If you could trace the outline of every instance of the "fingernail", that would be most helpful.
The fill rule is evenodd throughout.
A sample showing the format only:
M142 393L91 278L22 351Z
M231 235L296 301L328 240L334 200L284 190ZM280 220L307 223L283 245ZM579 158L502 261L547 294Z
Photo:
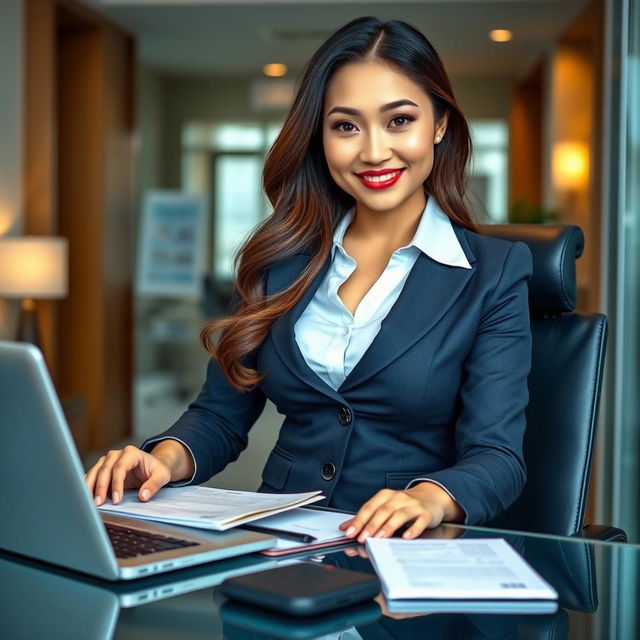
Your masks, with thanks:
M377 534L376 532L375 538L384 538L385 536L385 532L381 530Z
M360 536L359 535L358 541L362 543L369 537L370 537L370 533L366 530L364 530Z
M96 506L100 506L102 503L102 498L99 496L95 496L94 502Z
M355 534L356 530L356 528L352 526L350 526L345 533L346 537L351 537Z
M144 500L148 500L149 499L151 494L150 490L146 489L142 492L142 497Z
M112 492L112 501L114 504L118 502L119 502L120 498L119 494L117 491L113 491L115 492Z

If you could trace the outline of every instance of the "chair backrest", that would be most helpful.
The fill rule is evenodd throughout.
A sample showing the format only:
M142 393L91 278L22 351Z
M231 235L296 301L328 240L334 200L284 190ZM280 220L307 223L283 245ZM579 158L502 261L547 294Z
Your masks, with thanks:
M490 525L505 528L563 535L571 535L582 529L588 492L607 338L607 318L600 313L574 313L577 296L575 261L583 252L584 238L581 228L571 225L514 225L482 225L481 234L527 243L533 254L533 275L529 283L529 295L532 337L532 367L529 379L530 401L526 412L527 426L524 442L524 455L527 468L527 482L518 500Z

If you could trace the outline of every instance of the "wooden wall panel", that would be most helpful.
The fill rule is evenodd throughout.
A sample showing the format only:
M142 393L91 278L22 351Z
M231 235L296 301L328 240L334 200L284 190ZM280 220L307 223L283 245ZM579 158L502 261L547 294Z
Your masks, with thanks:
M129 38L113 30L108 30L105 35L106 65L103 86L106 124L105 185L104 198L102 271L105 301L104 310L105 331L104 336L106 370L120 374L110 376L105 382L105 396L112 400L104 409L105 423L104 433L109 434L108 428L112 430L111 438L128 437L130 429L116 429L116 424L122 424L123 417L131 418L132 412L131 398L133 359L132 273L133 269L133 212L136 178L133 138L133 44Z
M511 203L521 200L530 205L540 206L542 201L543 134L544 114L543 66L541 62L525 79L515 85L510 112L509 173L509 199Z
M131 223L133 219L135 166L133 150L133 85L134 43L130 36L90 8L73 0L26 0L26 106L28 121L24 134L26 150L25 191L27 230L33 233L55 233L69 238L69 297L57 303L57 323L49 323L47 353L58 353L55 380L59 395L75 408L83 433L73 433L80 451L102 450L131 436L132 363L131 288L132 278Z
M70 357L69 365L60 368L60 384L71 393L80 393L88 398L89 420L93 430L88 443L95 449L102 449L129 436L131 429L132 350L131 345L131 289L132 273L131 228L133 197L132 123L130 114L131 90L131 46L127 37L101 24L97 26L64 26L59 33L58 45L59 127L60 143L58 156L60 191L59 195L61 228L70 241L70 298L61 306L60 321L65 330L59 333L60 350Z
M101 274L104 176L104 106L102 102L103 34L98 27L64 27L58 31L58 63L57 76L58 98L58 178L59 230L69 240L69 297L59 304L58 348L64 359L59 368L59 385L63 395L79 395L87 398L90 429L89 445L93 448L100 447L102 439L105 365L103 286Z
M53 72L56 54L55 31L55 8L54 3L40 0L24 0L25 19L23 149L23 198L25 210L25 220L24 233L28 235L57 235L57 215L55 207L56 189L56 171L55 152L56 144L55 79ZM36 304L39 318L42 345L53 380L57 383L57 346L55 338L57 302L38 300Z

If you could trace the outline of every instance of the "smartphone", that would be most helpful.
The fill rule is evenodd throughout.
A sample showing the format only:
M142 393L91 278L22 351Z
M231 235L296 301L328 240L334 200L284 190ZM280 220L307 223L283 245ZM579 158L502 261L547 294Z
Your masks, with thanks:
M297 616L308 616L330 611L370 599L380 592L380 583L376 576L364 573L313 562L297 562L267 570L230 578L221 583L221 591L226 597L270 609Z

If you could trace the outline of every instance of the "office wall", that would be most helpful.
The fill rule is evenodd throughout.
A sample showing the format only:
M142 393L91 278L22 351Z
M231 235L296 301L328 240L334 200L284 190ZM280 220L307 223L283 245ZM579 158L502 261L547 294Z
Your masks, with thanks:
M22 0L3 0L0 4L0 86L2 90L2 105L0 109L0 235L21 233L23 219L22 202L22 154L21 149L22 117L23 7ZM0 338L9 338L14 333L16 305L0 299Z
M136 144L137 148L138 168L138 192L140 197L149 189L162 187L161 168L163 154L162 137L164 107L162 78L155 72L147 67L139 66L136 71L136 89L137 97L136 101L137 109L136 120L138 127Z
M163 101L164 105L163 138L164 153L163 162L163 179L166 186L177 189L180 185L181 155L181 132L185 123L193 120L208 121L231 120L261 120L261 115L252 111L250 104L250 78L244 77L165 77L163 81ZM276 118L283 114L275 113Z
M134 256L137 259L137 248L139 244L141 213L144 195L148 190L162 188L162 134L164 109L161 77L151 69L140 66L136 69L136 120L138 124L136 140L136 151L138 179L136 203L134 208L135 224L132 225ZM136 375L153 371L156 364L154 350L148 336L148 324L145 320L153 311L148 300L134 296L133 302L134 318L134 370ZM137 265L134 259L134 279Z
M171 188L180 187L181 130L184 124L191 120L211 121L273 118L284 117L285 113L275 112L271 114L257 113L250 108L250 77L168 77L161 78L161 88L163 115L162 141L163 151L162 177L164 185ZM511 91L513 80L509 78L458 77L452 79L455 93L465 115L471 119L492 118L508 119Z
M509 77L453 77L452 82L455 95L462 110L466 117L472 119L499 119L508 120L514 79Z

